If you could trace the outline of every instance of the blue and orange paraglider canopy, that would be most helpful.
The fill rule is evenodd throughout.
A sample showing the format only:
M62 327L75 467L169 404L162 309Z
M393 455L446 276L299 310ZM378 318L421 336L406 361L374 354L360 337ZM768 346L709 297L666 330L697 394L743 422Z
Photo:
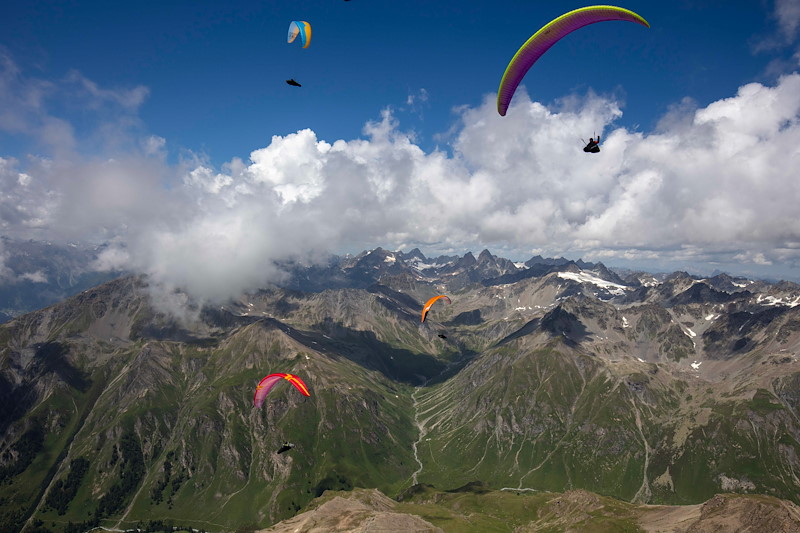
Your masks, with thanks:
M300 35L302 46L304 48L308 48L311 42L312 32L310 24L305 21L292 21L289 26L287 40L288 43L292 43Z

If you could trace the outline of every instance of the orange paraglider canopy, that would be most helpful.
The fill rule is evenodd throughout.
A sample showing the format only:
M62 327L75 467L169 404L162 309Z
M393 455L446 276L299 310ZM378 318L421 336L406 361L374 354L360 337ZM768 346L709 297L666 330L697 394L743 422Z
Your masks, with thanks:
M424 322L429 311L431 307L436 301L440 299L444 299L448 304L451 304L449 297L445 295L440 295L433 297L427 301L423 308L421 316L421 322Z

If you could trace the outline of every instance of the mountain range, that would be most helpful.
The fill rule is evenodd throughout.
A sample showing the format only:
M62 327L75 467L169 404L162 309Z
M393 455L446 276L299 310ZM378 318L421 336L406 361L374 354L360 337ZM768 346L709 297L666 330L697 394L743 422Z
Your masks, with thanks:
M82 291L120 276L120 272L100 272L93 264L106 245L90 245L74 243L64 244L31 240L19 240L0 235L0 323L6 322L14 317L61 301Z
M146 277L126 276L98 285L43 309L18 316L0 327L0 531L85 531L96 525L123 530L155 520L213 532L267 527L322 504L308 504L328 491L374 488L396 500L447 501L449 491L471 486L493 494L572 494L579 489L632 504L699 505L722 493L759 494L785 503L791 525L800 489L800 286L719 275L704 279L681 272L656 276L642 272L614 272L601 264L537 257L519 264L489 253L429 258L416 249L406 253L375 249L354 256L333 257L323 265L283 264L288 282L243 295L223 305L198 307L182 318L158 310ZM258 379L274 371L295 373L308 384L312 396L304 397L288 384L276 386L259 411L251 403ZM436 302L424 323L419 321L422 304L436 294L448 294L452 303ZM287 453L276 453L285 440L297 445Z

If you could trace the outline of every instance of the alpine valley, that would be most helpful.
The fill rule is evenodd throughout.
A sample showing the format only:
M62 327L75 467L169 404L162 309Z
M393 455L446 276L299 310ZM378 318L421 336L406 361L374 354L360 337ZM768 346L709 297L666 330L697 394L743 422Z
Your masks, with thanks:
M252 531L273 526L275 531L718 531L715 519L735 520L739 531L800 531L800 286L719 275L703 279L680 272L667 275L612 271L601 264L536 257L518 264L483 251L477 256L426 258L420 251L392 252L380 248L351 257L333 257L324 265L283 264L288 280L217 306L196 307L180 317L160 311L146 277L121 277L0 325L0 531L81 532L100 526L116 531L167 524L204 531ZM257 381L273 371L295 373L307 383L312 396L306 398L285 381L271 391L261 409L252 408ZM453 304L437 301L422 324L419 314L427 298L446 293ZM288 453L276 453L285 440L296 444Z

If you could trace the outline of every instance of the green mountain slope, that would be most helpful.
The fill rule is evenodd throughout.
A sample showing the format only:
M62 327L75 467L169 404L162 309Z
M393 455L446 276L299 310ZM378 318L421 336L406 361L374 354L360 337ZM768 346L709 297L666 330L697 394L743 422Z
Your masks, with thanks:
M451 490L478 479L492 489L555 491L583 489L630 502L699 504L720 492L760 493L798 501L800 462L800 363L800 310L787 306L764 307L751 292L720 295L680 276L649 292L608 283L600 299L592 290L596 277L568 270L491 286L467 282L470 276L459 274L454 292L440 279L393 272L382 284L309 293L277 289L263 290L217 308L191 309L180 319L158 312L145 282L136 278L119 279L0 327L0 530L84 531L95 525L126 529L155 519L213 532L267 526L295 515L323 491L370 487L394 497L420 482ZM283 382L271 392L261 410L252 408L252 394L260 378L275 371L301 375L312 392L308 399ZM435 307L424 324L418 312L427 296L448 291L454 304ZM289 453L276 453L284 440L297 444Z

